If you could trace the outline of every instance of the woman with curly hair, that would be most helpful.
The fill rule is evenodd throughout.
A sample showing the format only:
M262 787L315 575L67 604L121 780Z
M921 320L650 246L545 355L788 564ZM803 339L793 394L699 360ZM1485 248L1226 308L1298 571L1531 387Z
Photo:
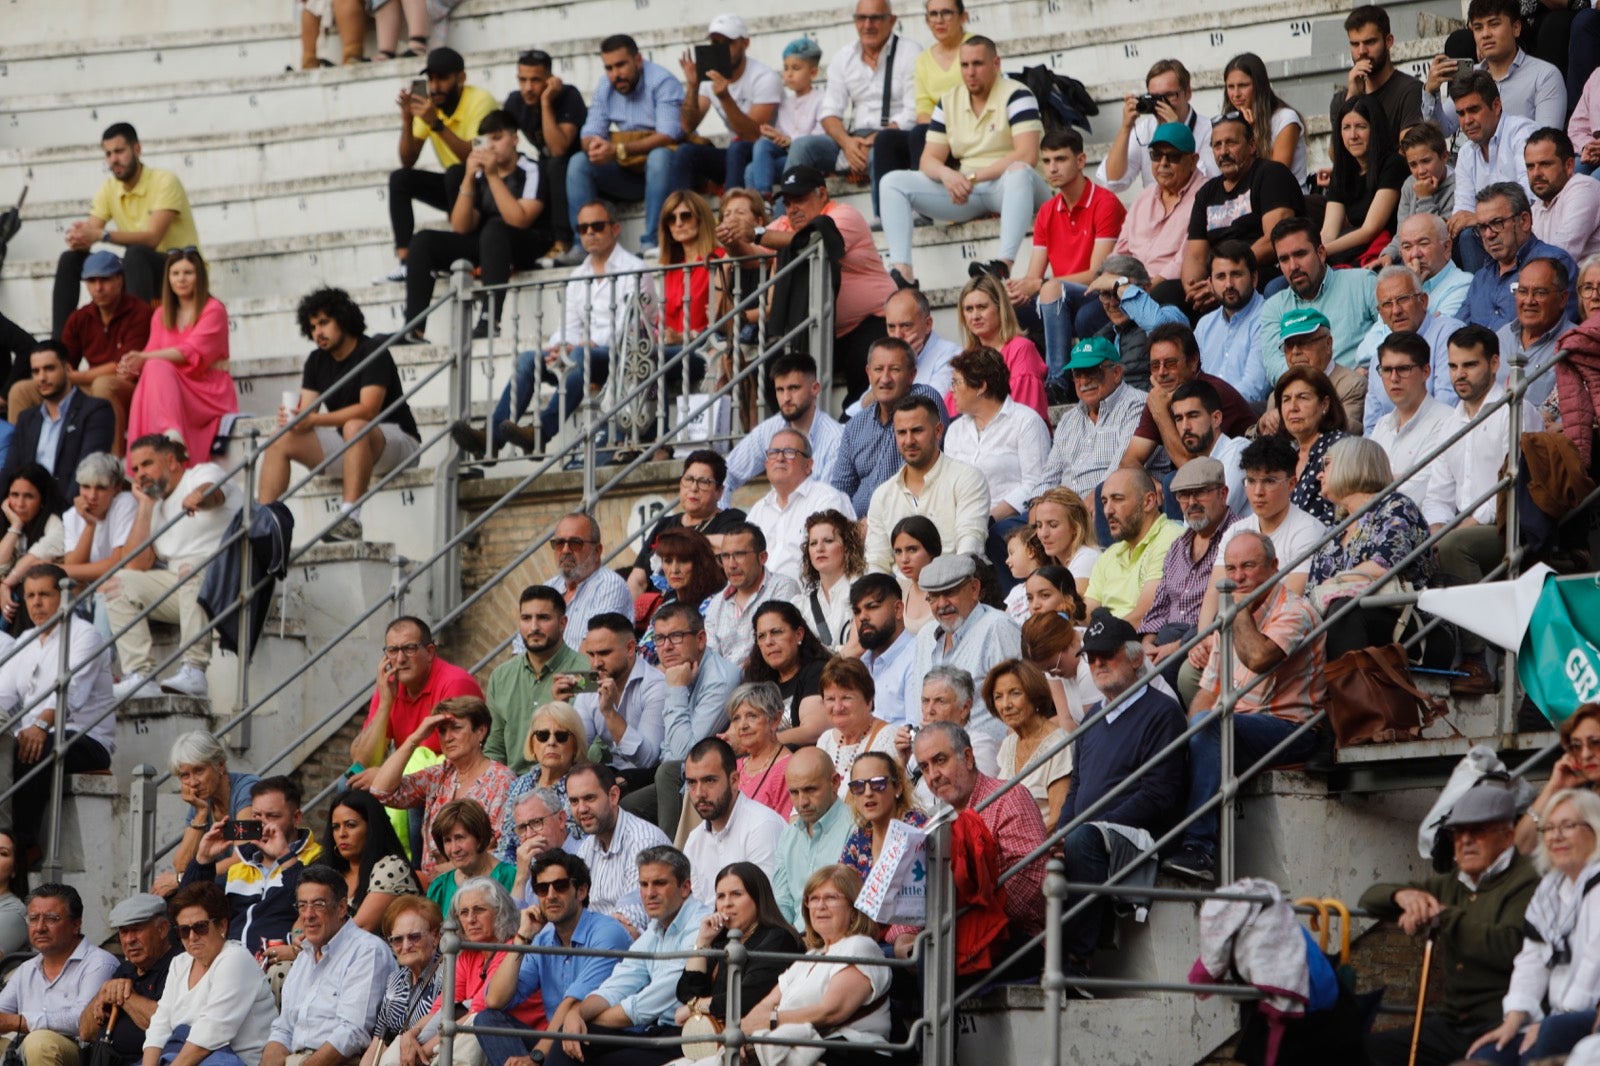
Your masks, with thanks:
M850 649L858 656L861 651L855 640L850 594L851 583L866 571L864 544L858 524L834 508L812 514L805 523L806 543L802 559L801 591L793 602L821 643L831 652Z

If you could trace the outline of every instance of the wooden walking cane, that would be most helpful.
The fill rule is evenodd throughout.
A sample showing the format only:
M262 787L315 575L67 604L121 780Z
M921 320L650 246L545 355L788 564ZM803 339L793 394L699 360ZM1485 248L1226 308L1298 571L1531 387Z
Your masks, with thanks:
M1408 1066L1416 1066L1417 1055L1423 1018L1427 987L1438 927L1436 919L1429 926L1421 972L1408 1061Z

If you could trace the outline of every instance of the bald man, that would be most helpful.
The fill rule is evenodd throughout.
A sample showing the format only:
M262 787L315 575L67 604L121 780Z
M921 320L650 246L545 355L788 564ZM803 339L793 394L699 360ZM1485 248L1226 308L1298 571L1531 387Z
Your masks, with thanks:
M784 830L778 843L778 859L772 878L773 889L780 907L792 923L803 921L803 888L811 874L821 867L837 863L854 821L847 805L837 799L841 780L829 755L815 747L805 747L796 752L786 765L786 784L796 817Z

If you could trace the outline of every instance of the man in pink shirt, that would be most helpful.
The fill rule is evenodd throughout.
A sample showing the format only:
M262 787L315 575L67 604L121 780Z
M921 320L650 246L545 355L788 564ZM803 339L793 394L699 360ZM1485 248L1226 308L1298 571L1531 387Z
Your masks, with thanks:
M843 240L844 254L840 261L840 279L834 311L836 339L834 361L835 385L842 380L848 396L858 396L867 388L866 361L873 342L888 336L882 307L896 289L879 255L867 220L853 207L832 201L827 190L825 175L810 166L789 167L776 191L785 204L785 215L767 227L757 227L747 222L732 228L725 245L734 255L750 255L788 247L795 234L823 215L831 219Z
M1200 159L1193 134L1184 123L1168 123L1157 128L1148 147L1155 182L1145 187L1131 205L1113 253L1132 255L1146 265L1156 297L1160 302L1181 303L1181 269L1188 222L1197 191L1206 179L1199 166ZM1174 299L1163 300L1162 283L1171 281Z

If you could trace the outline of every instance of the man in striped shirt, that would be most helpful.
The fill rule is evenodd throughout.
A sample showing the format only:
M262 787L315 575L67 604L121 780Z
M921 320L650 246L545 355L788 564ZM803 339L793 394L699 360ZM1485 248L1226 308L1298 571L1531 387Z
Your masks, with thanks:
M566 623L564 638L567 644L578 651L588 631L591 617L613 612L632 618L633 596L625 580L609 568L601 566L604 553L599 524L589 513L572 512L560 519L549 543L556 559L558 574L544 583L561 592L566 604Z

